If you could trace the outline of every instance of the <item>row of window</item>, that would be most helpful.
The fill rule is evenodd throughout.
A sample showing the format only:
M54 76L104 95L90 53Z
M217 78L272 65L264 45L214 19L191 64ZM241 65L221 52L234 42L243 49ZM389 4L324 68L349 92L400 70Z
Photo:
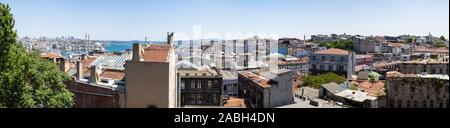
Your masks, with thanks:
M306 65L300 65L296 66L280 66L281 69L295 70L304 69L308 69L308 66Z
M419 71L415 68L404 68L400 71L402 71L406 74L412 74L410 73L415 74L426 73L424 72L431 74L445 74L446 72L442 69L431 69L431 71L429 72L425 69L427 68L423 68L421 72L416 72Z
M323 70L334 71L345 71L344 68L344 66L340 65L339 66L333 65L319 65L319 66L318 68L316 64L312 64L312 69L315 70L320 70L325 71Z
M339 58L339 61L342 62L346 62L345 56L344 58L343 56L339 57L331 56L327 58L326 56L321 56L320 59L322 61L327 61L327 60L335 62L333 61L338 61L335 59ZM314 60L314 61L319 59L319 57L315 56L314 57L313 55L312 60Z
M416 100L414 101L406 100L405 104L402 100L397 100L395 103L394 100L391 100L391 104L390 107L393 108L445 108L449 107L449 101L446 101L446 105L444 101L441 101L436 104L437 103L433 100L430 101L424 100L421 102L420 102Z
M209 80L206 82L203 80L189 80L188 85L186 85L186 81L182 80L181 85L181 89L208 89L217 88L217 86L213 86L213 81ZM218 83L218 82L216 79L214 82L214 85L217 85ZM205 85L207 86L204 86Z
M184 99L185 103L189 103L190 105L203 104L217 104L219 103L219 99L217 94L210 94L206 95L202 94L191 94L189 97L189 99ZM190 101L185 101L188 100Z

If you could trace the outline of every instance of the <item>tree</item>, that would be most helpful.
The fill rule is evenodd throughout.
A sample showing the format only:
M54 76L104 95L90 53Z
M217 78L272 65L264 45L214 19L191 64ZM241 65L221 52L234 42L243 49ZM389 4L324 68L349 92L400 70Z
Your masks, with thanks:
M330 48L335 48L342 49L350 51L354 51L354 48L353 41L349 39L345 39L347 40L337 40L329 42L325 42L318 45L320 46Z
M446 41L446 38L443 36L442 36L439 38L443 41Z
M0 107L13 108L38 108L42 107L49 108L58 108L73 107L73 94L66 89L63 81L68 80L68 76L58 70L55 64L41 58L37 52L26 52L21 43L16 40L17 35L15 30L13 29L15 21L12 14L10 12L10 7L0 2L0 81Z
M345 77L344 76L340 76L334 73L330 73L319 75L310 75L306 77L304 81L304 85L312 87L317 89L321 87L321 85L329 83L334 82L339 84L344 82L345 81Z

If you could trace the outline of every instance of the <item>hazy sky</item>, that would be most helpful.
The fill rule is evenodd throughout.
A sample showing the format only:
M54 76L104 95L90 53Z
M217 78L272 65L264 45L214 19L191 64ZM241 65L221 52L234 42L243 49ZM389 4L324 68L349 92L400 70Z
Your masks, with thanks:
M0 0L2 2L10 5L16 20L16 28L20 36L29 36L33 37L46 36L50 37L69 36L84 38L84 33L90 33L91 39L112 40L143 40L146 35L152 40L165 40L166 32L185 33L191 36L193 32L193 25L202 25L202 33L274 33L282 37L288 36L302 38L305 33L308 37L312 34L324 34L339 33L370 35L399 35L403 34L426 35L430 32L437 36L444 35L448 38L449 32L449 0ZM187 37L178 36L179 40Z

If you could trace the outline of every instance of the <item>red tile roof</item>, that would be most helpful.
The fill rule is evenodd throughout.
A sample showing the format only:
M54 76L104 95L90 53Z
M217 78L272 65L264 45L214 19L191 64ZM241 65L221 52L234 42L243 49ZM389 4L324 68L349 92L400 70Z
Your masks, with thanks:
M170 45L150 45L149 47L145 48L144 49L143 60L149 62L167 62L169 54L171 47Z
M320 51L315 52L315 54L323 54L338 55L349 55L350 52L345 50L333 48L329 48L331 49L328 49Z
M268 83L269 81L270 80L259 75L257 75L249 71L246 71L242 73L243 76L253 81L259 85L260 87L265 88L269 88L272 86Z
M224 103L224 107L237 107L246 108L245 100L240 98L238 98L230 97L227 101L225 105Z
M100 74L100 77L109 78L115 80L123 80L125 76L125 73L122 71L106 70L101 73L103 74Z
M374 96L382 96L386 95L384 85L385 85L383 81L377 81L374 83L373 84L369 81L365 80L366 81L352 81L352 84L355 85L362 91L369 93L369 95Z
M64 57L58 54L47 52L44 53L41 53L41 57L51 59L49 58L54 59L62 58Z

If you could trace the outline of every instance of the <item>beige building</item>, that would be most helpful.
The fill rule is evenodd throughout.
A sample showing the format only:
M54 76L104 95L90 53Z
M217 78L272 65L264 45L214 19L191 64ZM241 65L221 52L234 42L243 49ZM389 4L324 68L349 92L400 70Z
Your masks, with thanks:
M178 97L179 91L176 85L176 71L175 62L176 57L173 46L173 33L168 33L168 44L162 45L152 44L143 48L140 44L133 44L133 55L132 60L126 62L125 66L126 82L126 101L125 107L130 108L172 108L179 107Z

